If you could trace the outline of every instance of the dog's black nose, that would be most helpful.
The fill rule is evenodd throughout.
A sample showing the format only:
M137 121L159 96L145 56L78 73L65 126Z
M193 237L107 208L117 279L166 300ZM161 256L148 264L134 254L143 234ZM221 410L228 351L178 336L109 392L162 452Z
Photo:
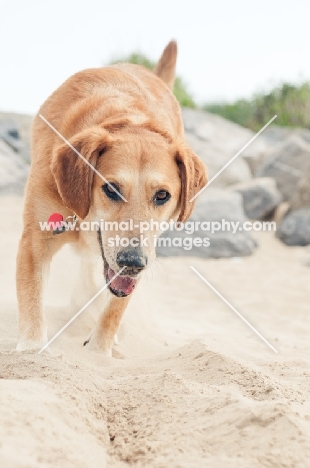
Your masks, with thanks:
M146 267L147 263L147 258L142 253L140 249L131 249L129 250L124 250L117 253L116 261L117 265L121 268L125 266L126 268L123 274L137 274Z

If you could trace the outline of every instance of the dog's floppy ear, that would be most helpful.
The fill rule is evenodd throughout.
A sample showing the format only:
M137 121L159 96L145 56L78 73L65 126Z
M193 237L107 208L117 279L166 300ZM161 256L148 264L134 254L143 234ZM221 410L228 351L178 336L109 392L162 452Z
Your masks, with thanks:
M94 126L78 133L69 140L70 145L65 143L58 147L53 155L51 169L55 179L59 193L65 205L69 208L81 218L85 218L90 208L92 186L94 174L93 166L95 168L98 157L107 147L111 145L113 140L108 131L102 127L98 126Z
M181 186L180 212L178 221L183 222L189 218L195 206L195 200L190 201L199 191L202 188L206 185L208 180L207 175L206 167L199 158L186 143L182 143L179 147L176 154L176 161L180 170Z

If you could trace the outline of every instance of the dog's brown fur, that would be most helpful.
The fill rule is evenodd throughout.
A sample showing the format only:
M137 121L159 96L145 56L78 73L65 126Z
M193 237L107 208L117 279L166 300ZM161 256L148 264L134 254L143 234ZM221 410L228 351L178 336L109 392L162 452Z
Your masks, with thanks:
M43 278L53 256L64 243L70 242L86 256L88 251L100 253L95 232L85 233L72 231L57 235L39 230L39 222L47 220L51 213L60 212L65 217L75 214L82 220L101 218L118 222L130 218L141 221L151 218L161 220L177 219L184 221L189 217L194 207L189 201L207 182L205 167L185 142L179 105L171 92L173 86L177 49L175 42L170 42L166 48L153 73L139 65L119 64L104 68L86 70L73 75L51 95L43 105L34 120L32 131L32 166L27 186L24 213L24 227L17 259L17 290L19 306L19 350L41 347L46 342L47 332L46 322L42 310L42 292ZM113 339L130 297L116 297L112 294L91 338L91 346L107 354L111 354ZM101 191L102 179L40 118L39 113L54 126L108 181L117 182L127 200L116 203L107 198ZM154 207L152 203L153 192L164 188L172 194L169 202L160 207ZM106 244L107 240L103 237L103 246L108 263L115 271L119 270L115 262L115 251L110 251ZM120 236L131 236L136 234L120 232ZM147 252L150 258L154 258L155 252Z

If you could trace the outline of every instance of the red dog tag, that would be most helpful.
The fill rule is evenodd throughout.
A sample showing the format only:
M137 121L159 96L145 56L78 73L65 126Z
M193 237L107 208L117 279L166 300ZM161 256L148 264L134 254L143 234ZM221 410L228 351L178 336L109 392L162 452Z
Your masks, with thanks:
M61 214L57 213L53 213L48 219L49 226L52 230L54 235L55 234L59 234L65 231L66 231L66 227L63 216Z
M48 219L48 223L50 228L53 232L53 234L59 234L63 232L65 232L69 230L74 230L75 227L78 220L76 215L74 214L73 216L69 216L64 220L63 216L59 213L54 213L50 215ZM68 220L73 220L69 222Z
M62 226L63 219L64 219L62 215L58 213L54 213L50 215L48 219L49 226L54 229L56 229Z

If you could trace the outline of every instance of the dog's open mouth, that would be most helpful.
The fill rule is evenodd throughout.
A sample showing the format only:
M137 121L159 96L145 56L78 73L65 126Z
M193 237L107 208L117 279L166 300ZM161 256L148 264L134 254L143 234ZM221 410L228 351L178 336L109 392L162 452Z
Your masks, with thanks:
M119 275L115 277L116 272L108 266L106 276L106 282L110 282L108 287L113 294L118 297L125 297L131 294L135 288L138 282L138 278L134 278L127 275ZM113 276L115 278L112 280Z
M118 297L125 297L131 294L135 288L138 282L138 279L139 278L127 275L125 269L120 275L116 276L117 274L113 269L109 267L108 263L105 257L103 248L102 241L101 231L99 229L98 234L98 239L102 257L104 264L104 274L107 283L109 283L108 287L112 294Z

